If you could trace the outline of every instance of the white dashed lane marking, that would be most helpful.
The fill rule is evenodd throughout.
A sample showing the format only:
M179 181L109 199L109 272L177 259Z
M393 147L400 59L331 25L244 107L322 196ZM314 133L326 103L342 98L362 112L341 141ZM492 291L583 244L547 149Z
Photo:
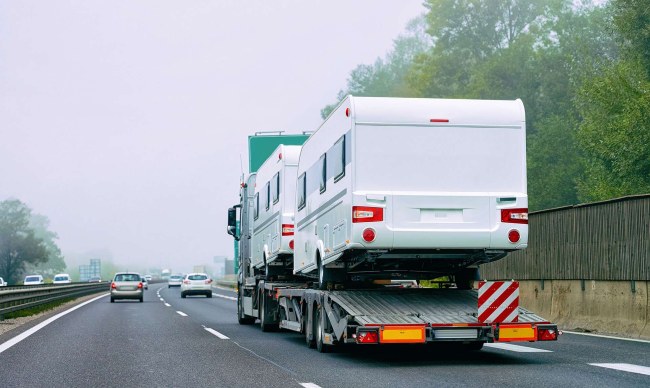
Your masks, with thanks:
M188 315L180 311L175 311L180 315L185 317Z
M213 297L214 296L230 300L236 301L238 299L235 297L227 296L219 294L213 293Z
M213 329L209 328L205 328L205 330L216 336L221 339L228 339L230 338L226 336Z
M549 350L540 349L523 346L503 343L487 343L483 346L499 349L523 353L529 353L538 352L540 353L553 352Z
M592 363L588 365L596 366L604 368L613 369L621 371L646 375L650 376L650 367L636 365L632 364L622 363Z
M313 383L299 383L302 387L307 388L321 388L321 387Z
M167 303L163 303L166 305L164 306L171 307L171 305Z

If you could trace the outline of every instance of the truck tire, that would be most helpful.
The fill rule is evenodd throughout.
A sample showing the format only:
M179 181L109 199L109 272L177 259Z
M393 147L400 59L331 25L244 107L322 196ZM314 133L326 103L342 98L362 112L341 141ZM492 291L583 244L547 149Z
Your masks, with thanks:
M256 318L248 317L244 315L241 291L238 291L238 323L242 325L249 325L254 324ZM241 290L241 285L239 289Z
M337 282L345 282L347 277L346 269L332 268L326 268L322 265L320 255L317 255L317 259L318 277L319 281L318 285L320 290L328 290L328 283Z
M322 308L316 308L314 323L314 335L316 338L316 346L317 350L321 353L327 353L332 350L332 346L324 344L323 339L325 333L324 332L322 312Z
M310 308L308 305L306 308L306 313L307 313L303 320L304 326L305 338L306 344L308 348L312 349L316 347L315 335L310 338L310 331L309 329L310 317L313 317L313 312L314 308ZM313 323L313 319L312 322L312 327L314 326Z
M261 296L260 319L260 326L263 332L271 332L279 330L279 324L267 323L268 319L268 315L266 309L266 303L265 301L266 297L262 292Z
M480 280L479 268L465 268L454 275L454 279L458 289L463 290L468 290L472 289L474 281Z

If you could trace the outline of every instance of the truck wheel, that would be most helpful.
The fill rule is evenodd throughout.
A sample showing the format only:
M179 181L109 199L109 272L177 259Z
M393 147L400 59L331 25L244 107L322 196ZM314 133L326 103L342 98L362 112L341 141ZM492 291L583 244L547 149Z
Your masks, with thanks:
M327 353L331 351L331 346L324 344L323 340L324 334L324 329L322 319L321 308L317 308L315 313L314 328L314 335L316 338L316 344L317 350L321 353Z
M309 306L307 306L307 315L303 318L305 337L306 344L308 348L312 349L316 347L316 342L314 338L312 338L316 336L314 332L314 336L310 339L309 330L309 317L313 315L313 311L309 311L314 309L312 308L311 310ZM312 327L314 326L312 322Z
M243 310L243 306L241 292L242 291L238 291L238 323L244 325L249 325L254 323L255 322L255 318L246 317L244 314ZM240 289L241 290L241 286Z
M280 327L276 324L270 324L266 323L267 319L266 303L265 301L266 297L263 293L261 296L260 320L260 326L263 332L268 332L277 331Z
M479 268L465 268L454 275L454 280L456 284L458 289L463 290L468 290L472 289L475 280L480 280Z

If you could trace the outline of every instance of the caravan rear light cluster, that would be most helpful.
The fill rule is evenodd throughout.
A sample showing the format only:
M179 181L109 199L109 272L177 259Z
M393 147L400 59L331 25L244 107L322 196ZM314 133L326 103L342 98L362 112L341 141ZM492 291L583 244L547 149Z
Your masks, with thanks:
M383 208L379 207L373 207L353 206L353 223L370 222L374 222L383 221Z
M374 331L360 331L357 336L357 342L361 344L375 344L379 342L379 337L377 331L372 330Z
M289 248L293 250L294 248L294 240L291 240L289 243Z
M290 236L294 235L294 225L290 224L282 224L282 236Z
M506 223L528 224L528 208L519 208L515 209L501 209L501 222Z

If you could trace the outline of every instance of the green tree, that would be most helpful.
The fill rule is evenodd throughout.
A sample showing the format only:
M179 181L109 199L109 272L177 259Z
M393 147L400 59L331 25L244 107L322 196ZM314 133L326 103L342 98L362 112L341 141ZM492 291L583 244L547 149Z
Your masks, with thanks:
M29 228L29 221L31 214L31 209L19 200L11 199L0 202L0 271L10 284L16 283L22 274L27 264L37 265L48 260L49 254L46 246L40 238L36 237L33 229Z
M637 56L650 73L650 0L615 0L612 2L613 12L613 25L623 46L627 49L632 56Z
M65 261L60 249L55 242L59 238L57 233L49 230L50 222L49 218L43 215L37 214L33 214L30 219L29 223L29 227L34 230L35 236L43 241L48 251L48 260L37 265L27 265L26 269L31 273L40 274L46 277L51 277L56 274L65 271L66 265Z

